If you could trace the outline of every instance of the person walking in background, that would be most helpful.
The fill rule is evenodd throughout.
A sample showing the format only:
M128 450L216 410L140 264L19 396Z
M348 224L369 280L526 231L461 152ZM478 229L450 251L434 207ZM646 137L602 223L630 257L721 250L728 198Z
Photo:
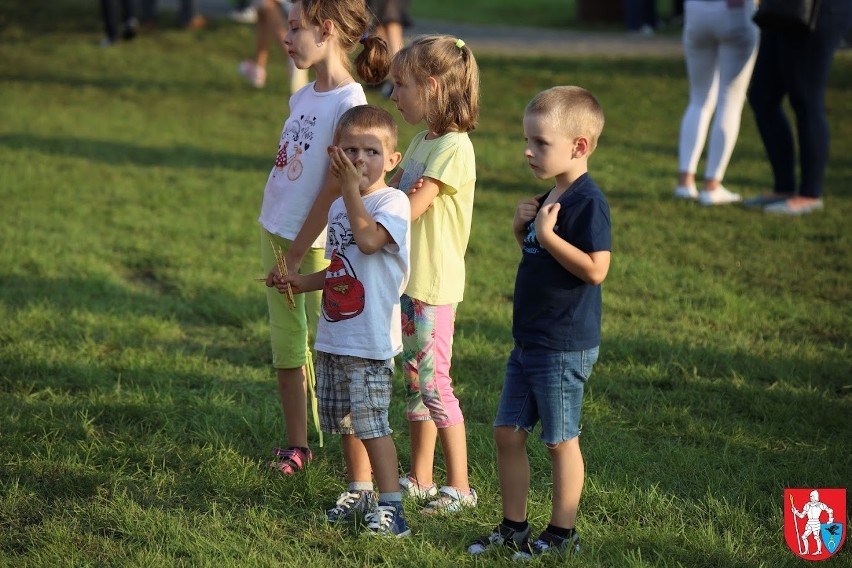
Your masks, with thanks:
M403 30L413 24L409 14L410 0L367 0L369 9L373 15L375 23L375 33L386 41L392 58L402 48L404 41ZM389 97L393 88L392 82L387 80L380 84L379 88L384 97Z
M584 387L597 360L601 338L602 284L608 274L611 258L611 220L607 199L588 173L588 159L595 149L604 125L604 114L596 98L582 87L557 86L536 95L527 106L524 115L525 156L536 179L554 179L556 185L546 193L518 203L513 222L513 233L522 253L514 288L512 333L516 343L509 357L494 425L503 518L493 532L468 545L468 554L481 554L492 548L509 547L517 561L544 554L579 552L580 540L575 524L584 483L584 463L579 440ZM526 442L537 423L541 422L540 440L546 445L551 460L552 492L552 511L548 527L533 541L526 511L531 477Z
M255 11L256 15L255 34L255 52L253 57L242 61L238 67L239 74L251 85L257 88L264 88L267 77L267 64L269 56L270 42L274 40L276 44L281 45L286 57L290 82L290 94L294 93L304 86L308 81L307 71L296 67L290 57L286 55L286 48L283 43L287 31L284 18L293 4L287 0L255 0L251 6Z
M102 47L110 46L117 42L119 38L119 0L101 0L100 4L102 17L106 35L104 39L99 43ZM120 0L121 14L121 39L130 40L136 36L139 25L139 22L136 17L135 4L135 0Z
M740 130L742 111L755 60L759 31L751 19L754 9L753 0L687 0L685 4L685 21L683 41L689 85L689 102L681 122L679 145L679 178L674 194L677 198L696 200L703 205L718 205L740 201L742 196L723 187L722 182ZM712 116L703 187L700 192L696 186L695 173L703 150Z
M328 266L324 258L325 239L319 237L325 226L329 206L339 194L337 181L327 175L329 162L328 150L341 115L349 109L366 103L365 91L351 76L349 55L355 50L371 22L364 0L302 0L293 4L288 14L288 31L283 42L298 69L313 69L316 79L289 97L289 110L278 145L276 157L265 187L259 220L261 226L260 243L263 268L267 275L267 300L273 360L286 428L287 446L273 449L272 467L287 475L301 471L312 458L307 437L307 372L312 368L308 334L313 335L320 312L320 298L317 292L297 295L291 308L287 299L274 289L277 267L276 248L285 254L287 268L292 272L314 273ZM378 38L364 38L364 48L355 60L359 76L371 83L388 74L389 58L385 42Z
M400 479L400 485L408 496L429 501L423 512L454 512L477 504L477 493L469 485L465 423L458 399L454 393L450 373L456 307L463 298L465 282L465 255L471 228L476 175L474 150L468 133L476 128L479 110L479 71L472 52L462 40L443 35L421 36L399 51L392 61L393 90L391 97L407 124L425 123L426 129L413 137L390 184L407 193L411 203L412 232L411 257L412 267L411 278L402 298L403 350L403 374L407 384L407 415L411 439L411 461L408 475ZM434 453L439 437L446 467L446 484L438 490L433 482Z
M826 116L825 97L828 78L834 54L852 21L852 0L822 0L814 31L790 31L763 29L756 63L748 97L772 170L773 184L770 192L746 200L743 204L749 207L763 207L767 213L794 215L806 214L823 208L823 185L829 154L829 128ZM787 96L795 117L799 155L798 160L800 180L796 185L796 148L791 127L783 108L783 101Z
M330 524L354 519L356 513L364 513L368 530L376 534L400 537L410 534L404 515L398 476L398 460L388 416L392 387L394 356L402 350L400 298L409 277L410 204L403 193L386 185L385 177L399 162L401 155L396 150L398 127L388 112L368 104L351 108L341 117L330 152L332 176L339 180L342 196L334 201L328 213L328 236L325 255L332 262L327 269L308 275L291 274L275 281L280 293L290 284L294 293L322 289L322 314L317 331L317 390L322 431L342 436L343 455L347 466L348 486L325 516ZM373 490L372 474L376 478L378 497Z

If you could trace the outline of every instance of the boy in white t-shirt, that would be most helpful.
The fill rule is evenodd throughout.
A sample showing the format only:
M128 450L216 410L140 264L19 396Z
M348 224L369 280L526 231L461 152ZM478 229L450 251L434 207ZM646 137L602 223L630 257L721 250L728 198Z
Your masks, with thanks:
M325 516L330 523L353 519L357 513L364 513L370 532L400 537L411 534L404 517L398 478L397 455L388 418L395 355L402 351L400 299L409 279L410 204L406 194L386 185L384 176L396 167L402 156L396 151L397 127L391 115L378 107L368 105L353 107L341 116L330 151L330 172L340 180L342 195L329 208L326 254L331 263L326 270L307 275L293 274L275 278L276 287L284 294L289 283L294 293L322 289L322 316L317 327L317 393L322 431L341 435L349 485ZM373 490L372 475L376 477L378 497Z

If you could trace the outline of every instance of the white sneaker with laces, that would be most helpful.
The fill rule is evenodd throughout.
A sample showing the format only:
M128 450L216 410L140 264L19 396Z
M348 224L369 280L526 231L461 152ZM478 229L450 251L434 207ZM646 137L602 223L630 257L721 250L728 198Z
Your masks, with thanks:
M716 205L721 205L739 202L743 199L739 194L729 191L725 187L720 185L715 190L702 190L699 192L698 201L701 205L709 206Z
M365 514L371 512L375 507L376 499L375 492L364 490L362 491L344 491L338 498L334 507L326 511L326 519L328 523L334 524L343 521L353 520L357 513Z

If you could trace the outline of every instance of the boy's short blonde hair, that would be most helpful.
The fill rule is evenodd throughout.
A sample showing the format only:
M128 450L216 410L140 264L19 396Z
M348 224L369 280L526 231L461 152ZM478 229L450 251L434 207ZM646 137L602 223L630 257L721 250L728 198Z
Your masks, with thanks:
M392 152L396 150L398 139L398 127L393 117L385 110L373 105L359 105L349 109L341 116L334 134L334 141L336 145L343 132L352 129L375 130L381 131L388 150Z
M537 115L546 117L554 121L555 126L561 130L569 137L584 136L588 138L591 153L596 147L605 122L603 110L595 97L586 89L575 86L556 86L539 93L529 102L525 110L525 115Z

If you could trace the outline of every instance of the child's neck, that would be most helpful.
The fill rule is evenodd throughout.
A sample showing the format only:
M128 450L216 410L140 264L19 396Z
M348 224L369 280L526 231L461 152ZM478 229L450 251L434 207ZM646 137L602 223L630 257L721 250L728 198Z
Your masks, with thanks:
M588 172L587 163L584 162L583 164L576 167L555 177L555 186L553 191L555 194L559 194L563 193L581 177Z
M354 81L350 72L342 63L335 63L331 61L318 62L314 67L316 74L316 78L314 86L314 90L318 92L326 92L334 90Z

